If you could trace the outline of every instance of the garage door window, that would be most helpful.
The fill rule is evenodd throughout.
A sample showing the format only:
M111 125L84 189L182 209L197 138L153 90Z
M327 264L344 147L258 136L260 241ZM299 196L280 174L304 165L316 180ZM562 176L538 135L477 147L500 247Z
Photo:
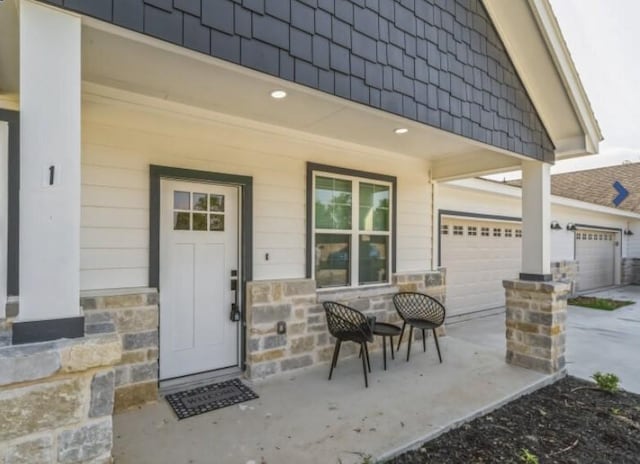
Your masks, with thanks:
M314 260L313 275L319 288L359 286L390 283L392 232L392 197L393 189L391 183L368 178L316 172L313 178L313 238Z

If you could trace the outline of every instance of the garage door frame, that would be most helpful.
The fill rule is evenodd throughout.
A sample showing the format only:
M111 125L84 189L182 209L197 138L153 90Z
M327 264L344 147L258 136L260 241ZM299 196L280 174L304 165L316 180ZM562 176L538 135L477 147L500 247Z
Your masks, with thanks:
M442 267L442 241L441 237L442 227L442 220L443 216L448 216L455 217L476 219L494 221L516 222L522 224L522 218L520 217L487 214L450 210L438 209L438 220L437 222L438 226L437 235L438 243L437 247L438 259L438 267Z
M614 269L615 273L613 286L621 285L622 269L621 270L622 260L622 228L610 227L597 225L587 224L575 223L575 228L578 229L597 230L601 230L604 232L615 232L616 234L617 251L614 255ZM577 260L577 249L576 236L575 234L577 230L574 230L574 248L573 252L574 260ZM581 274L578 270L578 276ZM579 262L577 266L581 266ZM589 292L590 290L585 291Z
M445 218L461 220L466 219L476 221L496 222L513 225L515 227L521 227L522 221L521 217L480 213L452 210L438 209L437 223L437 231L434 235L437 239L437 256L438 268L442 267L442 259L443 255L442 244L442 229ZM488 315L496 312L501 307L493 307L491 308L481 309L468 312L458 313L449 315L447 317L462 320L473 317L477 317L478 314ZM447 279L447 286L449 284Z

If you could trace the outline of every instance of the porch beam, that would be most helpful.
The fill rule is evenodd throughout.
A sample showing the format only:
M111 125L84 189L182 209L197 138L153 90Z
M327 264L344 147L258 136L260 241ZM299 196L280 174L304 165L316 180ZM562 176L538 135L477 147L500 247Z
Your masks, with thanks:
M520 169L521 160L515 157L495 153L488 151L482 151L443 158L432 162L431 175L433 181L442 182L504 172L512 171Z
M20 342L28 342L31 334L42 323L27 325L38 321L60 319L57 323L51 323L50 327L62 327L47 337L76 336L78 324L74 319L80 316L79 287L80 184L81 124L81 20L79 16L29 0L21 0L20 5L20 123L21 165L20 172L20 218L19 323L27 324L14 330L14 343L16 333L25 338ZM75 333L64 333L67 327Z
M538 161L522 161L522 271L519 277L523 280L551 281L550 262L550 202L551 198L550 189L550 164Z

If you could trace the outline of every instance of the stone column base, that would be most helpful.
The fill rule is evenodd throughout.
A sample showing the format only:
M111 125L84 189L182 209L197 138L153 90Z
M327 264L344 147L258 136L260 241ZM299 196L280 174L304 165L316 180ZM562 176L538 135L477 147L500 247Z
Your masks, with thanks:
M570 282L539 282L516 280L506 280L502 283L506 291L506 335L507 343L506 362L511 364L546 373L555 373L564 369L565 363L565 330L567 298L571 289Z
M112 416L114 402L115 376L113 366L120 362L122 357L121 342L115 334L107 334L35 344L16 345L0 348L0 463L51 463L106 464L112 462L111 452L113 443Z

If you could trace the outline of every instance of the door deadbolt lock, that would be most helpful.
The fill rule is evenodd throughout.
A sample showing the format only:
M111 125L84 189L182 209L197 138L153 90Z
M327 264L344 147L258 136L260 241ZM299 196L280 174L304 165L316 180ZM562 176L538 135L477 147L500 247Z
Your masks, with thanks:
M230 320L234 322L236 322L240 321L240 312L238 308L237 304L233 303L231 306Z

